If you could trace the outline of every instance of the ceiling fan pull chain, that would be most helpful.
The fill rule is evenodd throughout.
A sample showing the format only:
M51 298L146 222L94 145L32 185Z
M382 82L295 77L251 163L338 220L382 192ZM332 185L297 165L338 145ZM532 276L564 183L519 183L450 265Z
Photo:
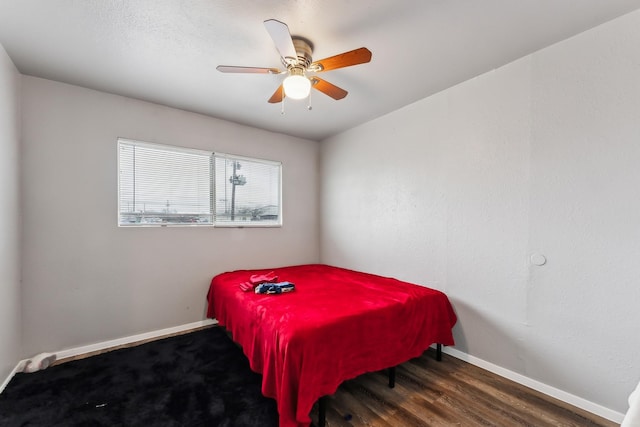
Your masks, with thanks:
M312 110L311 101L311 92L309 92L308 98L307 96L308 102L307 108L310 112Z
M286 96L283 96L283 98L281 104L281 115L285 115L285 102Z

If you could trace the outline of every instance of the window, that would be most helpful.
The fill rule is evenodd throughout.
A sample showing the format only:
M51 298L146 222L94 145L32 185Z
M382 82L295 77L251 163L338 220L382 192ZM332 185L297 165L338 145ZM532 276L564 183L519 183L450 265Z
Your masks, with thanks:
M234 224L281 225L280 201L280 182L281 168L279 163L222 154L214 154L215 160L215 216L217 225Z
M198 225L239 226L278 226L282 224L281 205L281 164L277 162L163 145L146 143L118 138L119 192L119 226Z

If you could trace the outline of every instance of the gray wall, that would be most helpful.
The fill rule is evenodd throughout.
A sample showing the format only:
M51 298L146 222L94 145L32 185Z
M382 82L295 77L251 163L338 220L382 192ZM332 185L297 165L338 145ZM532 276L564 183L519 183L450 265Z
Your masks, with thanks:
M263 131L191 113L24 75L23 80L23 167L24 233L23 237L24 355L75 347L204 320L208 285L213 275L232 269L269 267L319 261L318 193L319 143ZM283 228L209 228L187 227L117 228L117 137L204 149L279 161L283 162Z
M20 131L20 76L12 62L0 44L0 384L7 378L21 357L21 330L20 317L21 312L20 291L20 199L19 195L20 183L19 153Z
M456 350L618 413L627 411L627 397L640 378L640 312L637 305L640 300L640 196L640 12L635 12L322 142L321 166L321 258L323 262L388 275L444 290L450 296L460 320L455 328ZM543 254L548 262L540 267L530 263L530 255Z

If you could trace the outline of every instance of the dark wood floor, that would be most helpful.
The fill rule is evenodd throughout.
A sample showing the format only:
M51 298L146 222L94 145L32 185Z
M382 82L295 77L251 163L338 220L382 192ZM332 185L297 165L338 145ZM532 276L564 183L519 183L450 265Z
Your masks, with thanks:
M354 427L369 426L382 427L427 426L431 427L446 426L515 426L556 427L560 426L593 427L613 427L617 424L557 400L445 354L441 362L435 361L435 352L430 350L421 357L400 365L397 369L395 389L388 388L388 377L386 372L369 373L343 383L336 394L327 398L326 427ZM317 403L311 414L313 421L317 423L318 412Z

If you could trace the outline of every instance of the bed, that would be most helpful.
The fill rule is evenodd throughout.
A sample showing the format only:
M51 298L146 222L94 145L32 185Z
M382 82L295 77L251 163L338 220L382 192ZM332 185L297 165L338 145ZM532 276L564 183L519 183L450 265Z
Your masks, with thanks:
M219 274L212 279L208 294L207 316L215 319L229 331L234 341L240 345L248 359L252 370L262 374L262 394L276 399L281 427L304 427L312 423L309 414L315 402L324 396L334 394L341 383L365 373L393 367L421 355L431 344L454 345L452 330L457 318L446 295L440 291L386 277L320 264L312 264L260 270L239 270ZM295 285L295 291L279 294L257 294L253 291L245 292L241 288L252 276L276 275L278 281L288 281Z

